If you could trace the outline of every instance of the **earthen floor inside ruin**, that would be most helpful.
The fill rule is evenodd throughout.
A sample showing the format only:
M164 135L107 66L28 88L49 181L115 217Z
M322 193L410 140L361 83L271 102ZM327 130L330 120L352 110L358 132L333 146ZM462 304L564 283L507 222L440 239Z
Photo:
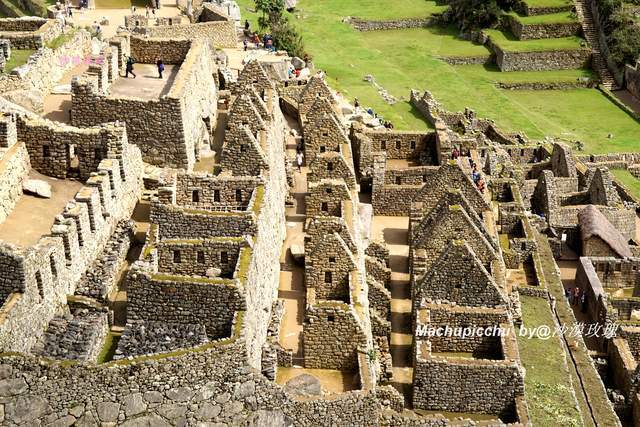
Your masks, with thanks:
M110 97L114 98L125 97L131 97L148 100L157 99L169 93L179 70L180 66L166 64L164 74L162 79L158 78L157 68L155 64L148 64L136 63L134 66L134 72L137 77L122 77L114 80L110 88Z
M12 243L23 247L27 247L36 244L41 236L50 233L56 215L60 215L66 205L75 195L84 184L78 181L57 179L45 176L32 170L28 178L46 181L51 185L52 193L52 198L48 199L25 194L20 197L16 205L5 221L0 224L0 240Z
M342 393L347 391L359 389L359 379L357 373L352 373L326 369L311 369L278 367L276 377L276 383L283 385L289 380L302 374L308 374L317 378L320 382L323 392L330 393Z
M71 81L74 76L80 75L88 69L88 64L84 63L83 58L65 58L65 61L81 61L78 65L64 74L54 87L53 92L45 95L43 103L43 109L42 116L47 119L64 123L70 123L71 97Z
M294 206L286 208L286 237L282 248L280 261L282 268L280 274L279 292L278 296L284 303L285 310L281 325L280 344L285 348L293 350L293 363L299 365L303 365L302 337L305 308L306 290L304 284L304 267L293 260L290 249L293 243L304 247L304 227L306 216L306 208L305 199L307 192L307 184L306 175L308 171L308 167L303 167L301 172L294 170L294 178L295 186L292 193L295 201ZM289 159L295 158L296 147L295 138L288 132L286 138L286 154ZM288 129L295 129L299 132L298 123L292 118L286 116Z

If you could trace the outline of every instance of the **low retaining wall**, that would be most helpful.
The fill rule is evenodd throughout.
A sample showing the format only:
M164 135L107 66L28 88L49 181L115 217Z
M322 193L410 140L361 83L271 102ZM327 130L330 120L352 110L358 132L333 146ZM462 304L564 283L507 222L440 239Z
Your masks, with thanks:
M577 35L581 28L580 22L567 23L543 24L528 25L524 24L516 17L512 15L503 15L503 25L508 29L520 40L526 40L548 38L554 38L567 37Z
M594 88L595 82L589 78L585 78L584 80L580 79L573 82L531 82L509 83L503 83L499 82L495 84L497 88L511 90L563 90L581 88Z
M366 31L389 30L396 29L421 28L431 26L437 24L438 20L433 17L400 19L394 20L367 20L355 17L352 17L349 22L357 31Z
M460 56L456 56L440 57L441 60L451 65L463 65L480 64L484 65L494 62L494 55L488 55L486 56L474 56L468 57Z
M574 69L588 67L591 61L591 51L587 49L563 50L532 52L510 52L504 50L489 39L488 44L491 50L495 51L496 57L496 63L501 71L542 71L566 69Z

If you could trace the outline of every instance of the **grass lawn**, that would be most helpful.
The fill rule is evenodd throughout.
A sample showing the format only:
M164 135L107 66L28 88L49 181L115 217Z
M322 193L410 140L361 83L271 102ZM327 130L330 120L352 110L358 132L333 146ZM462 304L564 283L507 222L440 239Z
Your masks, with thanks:
M358 97L362 105L372 108L386 119L392 121L398 130L424 129L428 126L419 112L413 109L408 101L410 89L429 90L450 111L461 111L466 107L472 108L482 117L493 119L507 132L523 131L529 138L538 139L551 136L584 141L587 152L600 153L606 151L635 151L640 143L640 125L594 88L562 91L518 91L497 89L495 82L570 81L592 74L584 70L566 70L542 72L521 72L499 73L495 67L478 65L452 66L438 58L445 56L489 56L487 48L457 38L455 28L427 28L359 33L341 20L346 16L364 15L358 12L361 2L357 0L324 1L300 0L291 20L298 26L316 68L326 70L329 83L349 100ZM368 13L387 18L398 11L383 0L366 0ZM386 104L374 87L362 78L368 74L373 75L377 82L400 101L393 105ZM239 0L243 17L254 23L258 16L247 11L254 8L253 0ZM435 6L434 2L414 0L415 4L428 9ZM608 133L613 133L615 138L607 139Z
M554 24L563 24L574 23L579 22L577 18L573 13L566 11L568 12L561 12L552 14L548 14L527 16L522 16L514 12L508 13L513 16L524 25Z
M630 172L624 169L612 169L611 171L615 177L617 181L623 185L634 197L640 199L640 180L632 175Z
M558 338L541 339L534 337L518 337L518 344L521 361L526 370L525 383L525 395L532 420L539 426L550 426L554 425L571 426L578 426L582 425L580 414L575 408L576 402L572 393L572 388L569 371L564 366L564 351ZM523 319L524 326L529 329L536 326L545 325L554 331L555 327L548 302L544 299L526 296L521 296Z
M27 63L28 59L31 55L35 53L35 50L21 49L12 49L11 53L11 57L5 66L4 73L9 73L15 68L22 65Z
M524 0L527 5L531 8L538 8L559 7L570 6L574 4L569 0Z
M523 40L519 40L509 33L493 29L484 30L486 34L490 36L492 41L506 51L515 52L531 52L557 50L564 50L587 49L581 45L586 42L581 38L576 36L558 38Z

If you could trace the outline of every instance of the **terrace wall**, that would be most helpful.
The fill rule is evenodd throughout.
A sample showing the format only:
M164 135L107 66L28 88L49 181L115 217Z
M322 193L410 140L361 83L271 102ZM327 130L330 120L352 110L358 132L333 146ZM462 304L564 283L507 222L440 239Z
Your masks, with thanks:
M212 45L221 48L235 48L237 45L237 39L235 23L232 19L225 21L217 21L178 25L171 25L151 26L140 28L140 34L153 38L170 38L179 39L179 38L191 40L198 39L206 39L210 41Z
M496 62L501 71L540 71L583 68L589 66L591 59L591 51L586 49L562 50L531 52L512 52L504 50L490 40L488 42L490 49L494 51L496 55Z
M511 15L503 15L503 24L520 40L525 40L549 38L559 38L573 36L578 34L581 28L581 24L577 21L572 23L560 23L538 24L533 25L523 24L518 18Z

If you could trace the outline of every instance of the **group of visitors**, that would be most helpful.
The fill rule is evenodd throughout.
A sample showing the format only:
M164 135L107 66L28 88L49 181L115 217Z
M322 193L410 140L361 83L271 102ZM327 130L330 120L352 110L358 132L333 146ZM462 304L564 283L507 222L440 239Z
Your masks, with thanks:
M478 166L472 158L470 151L463 153L462 150L457 147L454 147L451 154L452 159L456 160L460 157L465 155L468 156L468 160L470 169L472 170L471 175L472 180L476 186L477 189L482 193L484 193L486 189L486 184L483 178L481 173L478 168Z
M576 287L567 287L565 290L565 295L569 302L573 306L580 306L580 311L585 313L587 306L587 294L580 289L582 288Z
M134 72L134 66L135 60L130 56L128 56L126 62L125 69L126 73L125 74L125 78L128 78L130 73L134 79L138 76ZM158 73L158 78L161 79L163 78L163 73L165 69L164 63L161 59L157 59L156 64L157 69Z
M264 34L261 40L257 32L254 32L247 36L243 40L243 47L244 51L248 50L249 43L253 43L255 48L255 49L259 49L261 44L266 49L270 52L275 52L276 50L273 38L270 34ZM248 30L247 26L248 22L245 22L245 29ZM249 34L247 30L244 34Z

